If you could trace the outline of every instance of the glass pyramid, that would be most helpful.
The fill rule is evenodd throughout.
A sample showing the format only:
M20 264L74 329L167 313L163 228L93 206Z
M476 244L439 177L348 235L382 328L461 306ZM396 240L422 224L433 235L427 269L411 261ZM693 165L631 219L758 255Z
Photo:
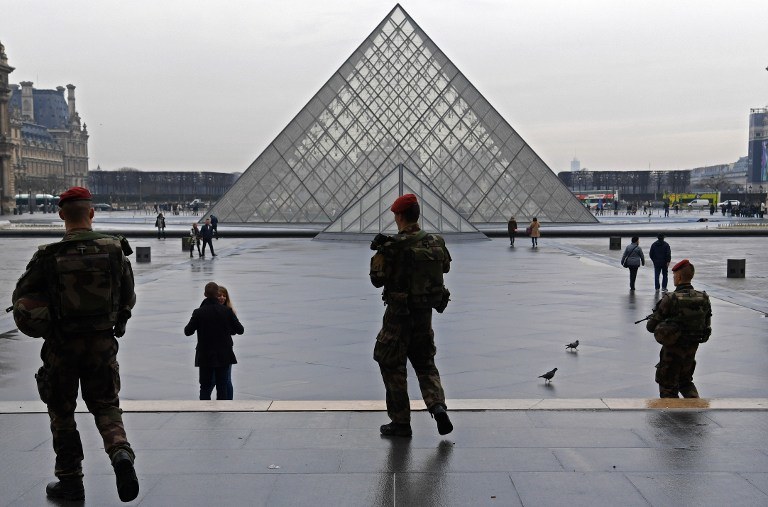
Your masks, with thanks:
M335 221L346 208L376 186L400 164L410 168L417 179L428 184L441 199L472 224L502 223L513 215L524 221L536 215L541 222L596 222L592 216L533 151L398 4L254 162L212 209L221 221L233 223L328 224Z
M462 239L487 239L487 237L452 208L441 196L422 181L411 171L403 165L399 165L363 195L346 208L337 219L322 231L316 238L322 240L337 239L340 235L355 234L374 235L380 232L391 235L398 233L393 214L390 209L391 204L400 196L409 193L415 194L418 198L421 212L419 222L421 228L429 232L440 231L443 235L462 234Z

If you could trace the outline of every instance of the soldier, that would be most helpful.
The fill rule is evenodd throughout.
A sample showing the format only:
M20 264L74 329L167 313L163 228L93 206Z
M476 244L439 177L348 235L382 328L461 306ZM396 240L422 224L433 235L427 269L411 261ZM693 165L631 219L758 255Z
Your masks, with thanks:
M120 388L117 337L123 336L135 299L133 275L131 265L126 256L133 252L125 239L94 232L91 228L95 210L91 207L92 196L87 188L74 187L61 194L59 202L59 216L64 220L66 232L62 241L39 247L17 284L13 294L14 318L20 331L30 336L44 338L41 354L43 365L36 375L40 398L47 404L56 457L55 474L59 481L47 484L46 493L51 498L70 500L83 500L85 496L82 470L83 450L74 415L79 383L82 387L82 397L93 416L114 469L119 497L124 503L135 499L140 491L134 467L135 455L126 437L118 395Z
M420 209L415 195L407 194L398 198L391 207L399 233L393 237L377 235L370 247L377 251L371 261L371 282L376 287L384 287L383 300L387 306L383 320L383 325L377 336L373 358L379 365L385 387L387 412L391 422L380 427L381 435L410 437L412 433L410 422L410 403L407 390L407 363L409 359L416 373L423 398L430 413L437 423L438 432L442 435L450 433L453 427L446 410L445 396L434 360L436 351L431 323L433 307L441 314L448 302L450 294L443 284L443 274L449 271L451 258L443 240L439 235L422 232L418 224Z
M699 344L707 341L711 333L711 307L708 295L704 292L695 290L691 284L694 273L694 265L687 259L683 259L672 268L675 291L664 295L658 303L646 326L648 331L653 332L655 338L662 346L655 380L659 384L660 398L678 398L678 392L686 398L698 398L699 394L693 382L693 375L696 363L695 356Z

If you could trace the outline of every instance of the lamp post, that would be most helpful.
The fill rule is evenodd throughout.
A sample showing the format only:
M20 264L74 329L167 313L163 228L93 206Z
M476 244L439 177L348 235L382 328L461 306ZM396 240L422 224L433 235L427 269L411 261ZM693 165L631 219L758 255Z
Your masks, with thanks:
M139 190L139 208L140 210L143 209L142 202L143 201L142 196L142 179L140 175L138 176Z

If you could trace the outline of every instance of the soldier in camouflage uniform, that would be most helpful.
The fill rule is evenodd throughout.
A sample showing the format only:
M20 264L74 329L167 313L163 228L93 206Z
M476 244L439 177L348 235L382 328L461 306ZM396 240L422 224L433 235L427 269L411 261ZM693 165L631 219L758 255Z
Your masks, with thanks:
M698 398L699 394L693 382L693 375L696 364L695 357L699 344L707 341L711 333L711 306L706 292L696 291L691 284L695 269L688 259L683 259L672 268L675 291L664 295L657 305L647 324L647 330L654 333L654 337L662 346L655 380L659 384L660 398L678 398L680 393L686 398Z
M74 415L79 383L82 387L82 397L93 416L114 469L119 497L124 503L138 496L139 486L133 463L135 455L126 437L118 395L120 385L117 337L123 336L135 299L133 273L126 255L132 253L126 239L93 232L91 226L94 215L90 191L81 187L73 187L60 195L59 214L65 223L66 233L61 242L41 246L28 265L13 293L14 317L20 330L27 335L45 338L41 353L43 364L36 376L41 399L47 404L56 457L55 474L59 481L48 484L45 491L49 497L68 500L83 500L85 495L82 470L83 450Z
M420 209L415 195L407 194L398 198L391 207L400 234L393 237L378 235L370 247L377 251L371 262L371 281L375 287L384 287L383 298L387 306L383 320L383 325L377 336L373 358L378 362L386 391L387 410L391 423L380 426L381 435L410 437L412 433L410 422L410 403L407 390L407 375L406 364L409 359L416 373L423 398L442 435L450 433L453 427L448 416L444 392L434 358L436 351L431 323L433 307L442 312L447 304L449 295L442 282L443 273L449 272L451 258L441 236L421 232L418 223Z

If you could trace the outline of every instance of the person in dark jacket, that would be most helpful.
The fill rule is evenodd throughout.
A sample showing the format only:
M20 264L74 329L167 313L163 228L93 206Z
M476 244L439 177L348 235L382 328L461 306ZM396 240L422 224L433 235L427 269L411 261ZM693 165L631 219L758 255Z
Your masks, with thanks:
M231 379L231 366L237 362L233 349L232 334L244 334L244 328L232 310L218 301L219 291L218 285L212 281L205 285L204 295L206 299L201 303L200 307L194 310L191 319L184 329L185 336L190 336L197 331L197 344L195 358L195 366L199 368L200 400L210 400L214 385L217 392L217 400L233 400L233 387Z
M645 260L642 250L639 246L639 237L635 236L631 238L631 243L626 247L621 260L621 265L629 269L630 292L635 290L635 282L638 270L641 265L645 266Z
M652 262L654 266L654 278L655 290L659 291L660 287L659 280L659 275L662 274L661 289L667 293L668 275L668 268L671 261L671 248L669 244L664 241L665 235L659 234L656 241L651 245L649 253L649 258Z
M204 224L200 231L200 235L202 239L203 244L202 251L202 256L205 256L206 245L210 246L211 255L216 256L213 246L212 241L214 235L214 231L210 219L206 219Z
M515 236L518 225L516 220L513 215L508 222L508 233L510 241L510 246L514 246L515 242Z

